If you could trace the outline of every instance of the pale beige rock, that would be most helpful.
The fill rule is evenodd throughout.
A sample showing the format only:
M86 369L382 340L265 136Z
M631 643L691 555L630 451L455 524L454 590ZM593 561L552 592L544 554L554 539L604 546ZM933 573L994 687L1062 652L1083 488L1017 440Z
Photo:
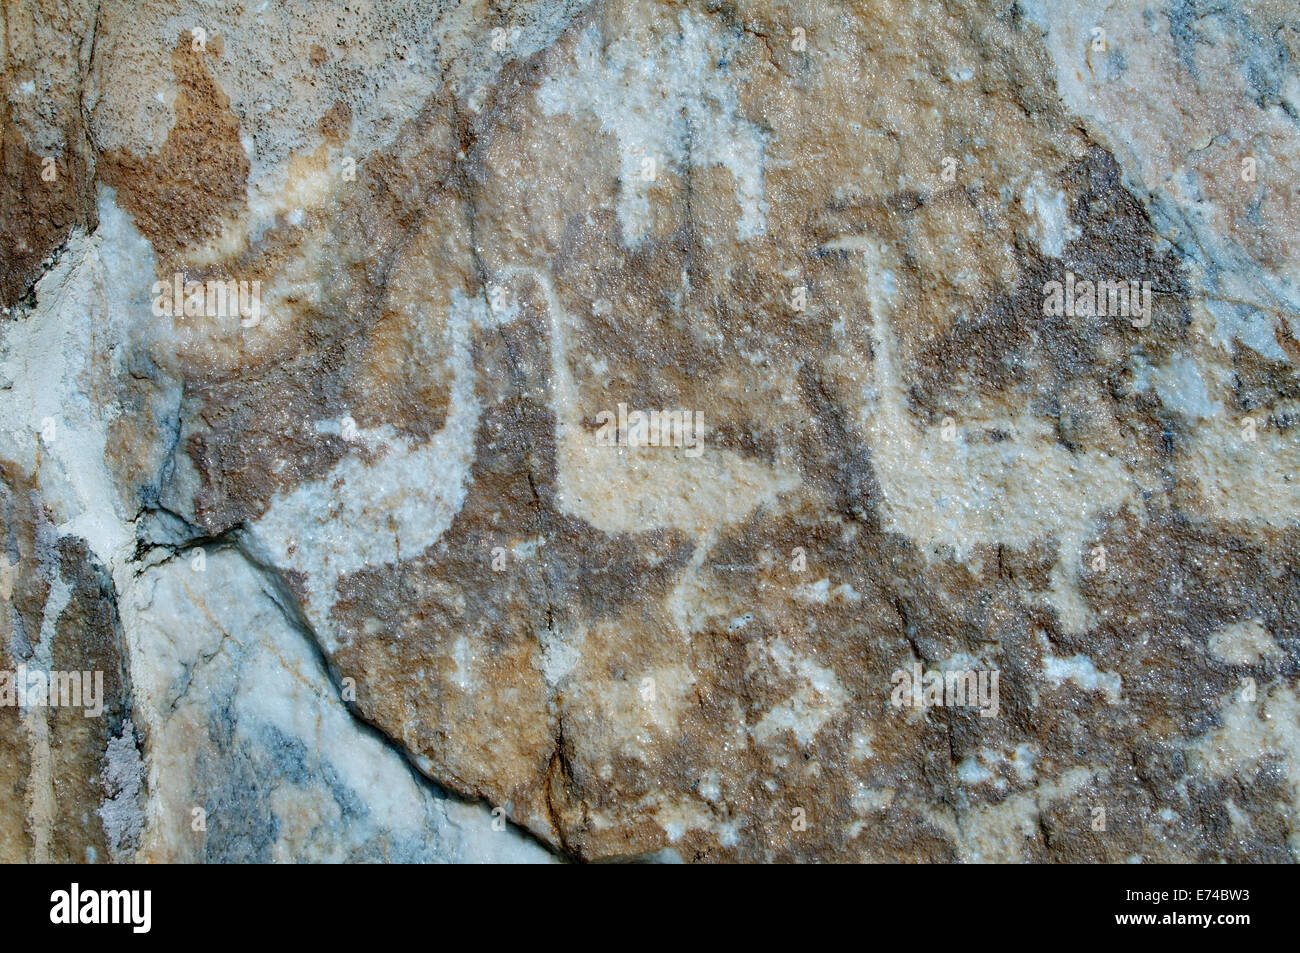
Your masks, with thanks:
M1063 5L615 2L350 5L344 10L101 4L90 43L68 43L49 75L76 65L88 164L66 201L99 204L40 237L60 260L25 265L1 345L0 450L16 539L45 524L104 579L133 718L76 743L77 757L113 767L99 830L83 835L42 809L54 751L47 736L12 742L2 781L27 800L0 820L4 856L42 857L93 833L102 859L678 859L690 861L1294 861L1300 842L1296 457L1295 20L1280 3L1186 21L1180 5L1110 7L1104 18ZM31 651L16 633L81 618L60 607L56 575L19 546L0 567L0 590L17 615L0 658ZM260 281L259 314L155 315L155 281ZM1148 282L1149 314L1052 312L1047 289L1068 282ZM701 425L654 446L607 445L610 423L652 411ZM916 674L949 694L918 708L899 687ZM29 109L17 134L30 152L49 131ZM55 443L37 439L47 417L66 433Z

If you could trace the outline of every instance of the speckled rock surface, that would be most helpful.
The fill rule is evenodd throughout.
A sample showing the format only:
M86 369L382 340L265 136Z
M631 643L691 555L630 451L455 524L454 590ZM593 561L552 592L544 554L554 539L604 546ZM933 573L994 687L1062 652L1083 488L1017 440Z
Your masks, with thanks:
M21 701L0 705L0 860L93 860L1290 862L1300 857L1300 210L1300 17L1290 3L1074 3L604 2L274 4L22 0L5 6L0 382L1 670L103 672L99 713Z

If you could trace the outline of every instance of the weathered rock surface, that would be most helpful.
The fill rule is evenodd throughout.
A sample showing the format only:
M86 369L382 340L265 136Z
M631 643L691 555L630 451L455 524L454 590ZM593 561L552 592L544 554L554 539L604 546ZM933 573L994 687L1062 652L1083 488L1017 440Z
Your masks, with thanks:
M5 7L0 360L0 499L4 505L0 669L104 671L103 714L32 705L0 708L0 858L43 860L514 860L1295 861L1300 854L1300 166L1300 19L1290 5L975 3L575 2L214 5L30 0ZM640 448L602 440L621 410L698 413L703 440ZM899 678L914 672L996 675L989 703L900 704ZM172 307L173 282L249 282L256 308Z

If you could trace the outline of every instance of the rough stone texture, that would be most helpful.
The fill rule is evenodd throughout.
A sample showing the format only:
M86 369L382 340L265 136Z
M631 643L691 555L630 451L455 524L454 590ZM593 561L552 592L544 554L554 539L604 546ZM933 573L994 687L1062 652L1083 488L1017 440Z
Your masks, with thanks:
M1289 3L1073 3L593 2L323 4L30 3L5 5L0 385L0 484L5 518L0 664L105 671L105 714L0 707L0 858L43 860L1295 861L1300 855L1300 287L1300 18ZM894 672L996 670L998 711L893 704ZM702 414L703 448L603 446L602 414L620 406ZM1149 282L1150 319L1045 313L1046 288L1069 273L1080 281ZM156 315L154 282L260 281L261 314ZM40 176L46 154L64 157L53 182Z
M5 252L0 264L0 307L7 309L25 294L73 229L90 230L95 226L93 146L89 139L82 97L94 52L95 8L89 1L13 0L0 11L3 41L0 45L0 67L5 95L3 136L0 140L0 241Z

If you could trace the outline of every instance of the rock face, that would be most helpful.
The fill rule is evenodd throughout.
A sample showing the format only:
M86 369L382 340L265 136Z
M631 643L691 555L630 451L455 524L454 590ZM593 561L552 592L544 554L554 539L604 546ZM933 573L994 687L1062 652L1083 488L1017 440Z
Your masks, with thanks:
M0 860L1296 861L1300 851L1300 24L1293 3L1074 3L600 2L293 4L21 0L4 7L0 425L0 669L13 676L0 717ZM12 691L31 672L103 674L93 713Z

